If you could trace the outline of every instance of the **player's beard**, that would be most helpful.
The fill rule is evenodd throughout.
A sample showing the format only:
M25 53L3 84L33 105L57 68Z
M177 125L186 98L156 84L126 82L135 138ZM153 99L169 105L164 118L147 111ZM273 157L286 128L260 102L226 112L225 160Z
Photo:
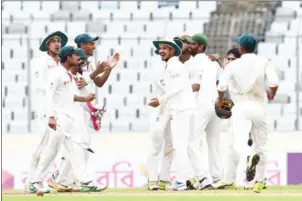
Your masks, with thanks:
M197 50L195 51L194 49L190 48L188 48L188 53L193 56L195 56L197 54Z

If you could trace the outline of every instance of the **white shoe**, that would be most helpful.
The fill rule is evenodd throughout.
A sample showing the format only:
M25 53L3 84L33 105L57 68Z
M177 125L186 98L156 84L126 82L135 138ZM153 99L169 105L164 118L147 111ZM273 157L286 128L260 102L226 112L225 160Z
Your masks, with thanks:
M244 189L247 190L252 190L253 188L254 182L253 181L249 182L245 179L244 180Z
M207 177L202 178L204 179L199 180L199 184L198 189L201 190L208 189L212 188L212 185L207 178Z
M27 180L24 185L24 193L30 193L30 188L29 190L30 184L29 180L28 182Z
M149 181L147 186L148 190L153 191L155 191L159 189L159 186L158 186L156 181Z
M30 184L28 188L30 194L31 193L38 193L36 192L50 193L50 192L49 188L44 188L44 186L42 182L33 182L31 183Z
M81 182L80 191L81 192L100 192L105 190L109 187L106 185L96 185L94 182L90 181L88 182Z
M188 188L186 184L187 183L183 183L181 182L175 181L174 183L173 181L172 190L175 191L183 191L188 190Z

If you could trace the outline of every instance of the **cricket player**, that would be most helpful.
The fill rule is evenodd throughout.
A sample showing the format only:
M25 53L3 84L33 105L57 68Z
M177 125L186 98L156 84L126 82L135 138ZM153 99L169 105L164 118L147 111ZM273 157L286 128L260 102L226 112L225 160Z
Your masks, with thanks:
M152 98L148 105L152 107L157 107L161 106L162 111L168 107L171 118L171 128L173 147L174 150L173 155L176 172L176 180L171 189L179 191L187 189L186 181L194 174L190 170L190 166L191 162L188 156L189 138L194 132L192 124L194 123L194 110L196 106L189 78L188 72L181 62L180 62L178 57L181 53L182 45L182 41L176 40L163 39L158 41L152 41L157 50L156 53L161 56L162 60L166 62L165 72L166 90L166 94Z
M25 183L25 189L24 187L25 193L29 191L28 187L32 179L34 174L35 174L36 168L39 162L41 153L44 149L49 137L48 127L47 123L45 110L47 106L44 104L46 103L45 96L48 78L51 73L51 71L59 66L59 59L58 54L60 49L65 46L68 40L67 36L63 33L59 31L55 31L57 32L52 33L45 38L39 48L41 52L46 52L46 54L35 62L34 71L35 76L34 76L35 98L39 104L36 113L36 117L38 120L38 128L37 133L43 136L38 147L33 155L27 179ZM47 190L43 193L48 193L50 190Z
M98 37L92 37L87 34L80 34L75 38L75 42L80 49L80 46L84 56L80 58L84 61L80 68L74 68L73 70L78 69L75 80L81 96L85 96L94 91L94 84L98 87L102 87L105 83L110 75L111 71L118 63L120 59L119 53L117 53L112 57L111 57L105 62L100 62L96 65L92 64L94 63L88 60L93 56L93 52L95 49L95 43L98 39ZM96 122L100 118L94 118L91 113L96 111L102 113L103 108L99 108L94 104L89 102L81 104L83 113L84 113L84 118L86 129L89 132L82 132L82 138L88 147L90 144L90 131L99 131L100 127L100 123ZM62 164L58 173L55 178L57 178L55 183L50 184L53 188L58 189L59 186L61 191L66 184L73 180L72 175L66 173L70 172L71 164L64 155L63 159ZM89 157L89 153L85 151L85 162L87 166ZM96 69L103 69L101 72ZM94 74L99 71L101 73ZM70 186L77 187L71 184Z
M148 159L148 190L165 190L170 188L170 173L173 156L173 150L171 128L171 117L168 108L160 106L158 107L150 109L149 132L150 139ZM166 89L165 70L163 66L159 66L154 70L152 77L152 82L154 91L150 96L155 97L161 96L167 93ZM163 155L162 160L160 165L160 159L163 148ZM155 53L159 54L158 49ZM159 166L160 167L160 171L158 175Z
M223 65L222 64L220 61L219 57L216 55L209 55L209 58L213 61L215 61L219 63L222 68L223 68L228 64L233 61L241 57L240 53L238 48L232 48L227 52L227 56L224 60ZM254 181L247 181L245 177L244 182L244 188L245 190L249 190L253 189ZM253 152L253 141L251 133L249 133L249 136L247 144L250 147L248 152L251 153ZM266 185L267 179L266 177L263 182L264 186L263 189L266 189L267 187ZM226 97L230 97L228 90L225 93ZM249 158L250 156L247 156L247 164L249 160ZM247 170L244 170L244 174L245 172Z
M191 81L193 93L194 92L196 93L199 89L199 68L193 68L196 66L192 65L193 60L193 56L191 55L189 51L189 47L190 43L187 40L187 39L192 36L188 34L182 34L181 36L173 38L175 39L173 40L181 40L183 44L182 53L179 57L179 60L186 66L189 73L189 77Z
M236 41L239 45L239 50L242 57L230 63L226 67L221 76L219 84L217 88L219 96L216 102L216 107L221 108L223 96L228 88L235 106L232 108L231 127L231 134L232 142L227 158L227 164L223 181L217 183L214 187L220 189L231 187L235 186L236 173L240 158L245 160L247 155L246 143L248 139L248 135L250 130L254 143L255 154L250 156L246 172L246 178L248 181L255 177L254 192L259 193L263 190L264 184L263 185L265 166L267 159L267 151L266 149L268 133L267 126L265 119L265 113L264 96L266 80L269 86L269 91L266 92L268 100L273 100L278 89L278 83L279 81L275 67L268 59L258 56L254 53L257 45L257 39L252 35L248 34L237 38Z
M209 165L210 172L213 182L217 182L221 179L222 167L222 161L220 139L220 134L221 120L216 116L215 111L213 106L217 98L216 87L217 81L219 80L219 76L221 68L217 62L212 62L209 58L205 53L206 48L208 44L208 41L206 36L202 34L196 34L186 40L190 42L189 51L194 58L192 62L193 68L200 70L200 77L199 88L196 99L198 110L196 116L196 135L201 137L205 131L206 133L206 138L208 146L208 154L209 164L206 163L206 168ZM204 145L204 142L200 143Z
M186 182L187 187L192 190L195 189L203 190L204 189L210 187L210 184L206 178L206 169L201 167L203 166L201 158L202 158L202 153L199 147L200 145L201 137L194 132L194 135L190 135L189 142L189 148L188 152L194 174ZM187 34L182 34L181 36L173 38L176 40L181 40L183 44L182 53L179 57L179 59L184 65L189 74L189 77L195 98L200 87L200 69L193 65L192 64L193 60L193 56L189 53L189 47L190 43L186 40L192 36ZM196 115L196 111L194 115L194 119Z
M68 157L71 162L74 173L81 183L81 191L86 192L97 192L102 190L91 181L87 177L84 154L82 146L74 142L82 141L81 136L79 133L78 125L82 123L78 115L79 114L74 107L74 102L87 102L92 101L95 97L94 93L84 97L75 95L74 92L75 83L72 76L69 71L72 67L78 65L79 53L73 46L65 46L59 51L60 62L60 66L54 70L49 79L46 92L46 102L47 106L46 111L46 115L48 120L48 124L51 129L49 129L49 141L45 147L45 151L41 153L40 160L33 179L29 188L30 192L37 192L41 191L44 192L44 188L42 182L45 178L48 172L49 167L54 160L63 144L68 153Z
M65 156L61 167L58 175L56 179L56 183L51 183L52 187L61 191L70 191L71 188L76 190L78 186L74 184L74 175L69 173L74 171L71 170L71 162ZM77 116L83 117L83 124L80 125L79 129L79 133L81 133L82 140L88 147L90 144L90 138L86 137L89 136L88 129L88 125L86 124L87 120L85 121L86 103L82 104L75 103L75 107L80 107L80 112ZM87 57L82 49L78 49L80 56L79 65L71 68L70 72L73 76L73 77L76 82L81 79L84 79L82 74L83 68L87 66ZM107 62L103 62L89 75L90 79L95 80L99 74L103 72L105 68L110 69L108 68L113 68L117 65L119 58L115 59L111 58L108 60L111 66ZM75 93L81 96L84 96L90 93L86 87L82 88L77 87L75 90ZM89 162L87 157L88 153L84 149L85 159L85 163Z

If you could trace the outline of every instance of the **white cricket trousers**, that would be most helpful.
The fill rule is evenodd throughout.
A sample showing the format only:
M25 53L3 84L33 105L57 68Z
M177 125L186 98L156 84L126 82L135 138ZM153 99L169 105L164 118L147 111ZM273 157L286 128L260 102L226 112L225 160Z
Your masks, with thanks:
M27 181L30 182L32 181L38 165L40 160L40 156L43 151L45 150L45 146L46 146L49 140L49 128L46 121L45 116L38 116L38 120L37 122L38 126L37 135L41 136L42 134L42 137L36 150L32 157L32 159L30 165Z
M165 111L161 114L158 114L158 110L157 108L153 110L155 111L151 111L151 115L149 123L149 133L150 139L149 143L148 164L148 177L149 181L158 181L156 180L170 181L170 173L173 156L172 136L171 133L171 116L169 111ZM160 165L159 178L158 177L158 171ZM159 164L161 156L162 157L161 164ZM163 148L163 154L161 153Z
M236 102L232 109L231 126L230 125L231 142L227 156L227 161L224 180L228 183L235 182L236 180L236 173L239 162L242 160L246 161L247 155L249 155L247 142L248 140L250 130L251 132L254 145L254 151L260 156L260 160L257 166L256 171L255 181L261 181L264 179L265 165L267 161L267 152L266 148L268 135L267 126L265 118L265 112L264 105L258 102L254 101L243 101L241 102Z
M46 146L44 151L41 154L40 159L33 181L37 182L42 181L46 178L47 174L48 174L49 168L55 159L63 144L64 145L67 155L66 157L70 160L75 176L75 177L84 182L88 181L87 179L85 159L84 153L82 147L74 143L73 141L66 137L65 133L69 134L73 139L80 140L79 134L77 132L77 126L80 122L77 118L73 118L65 114L57 114L57 130L49 129L49 141Z
M203 104L202 103L196 113L195 123L196 127L196 135L201 139L200 148L201 151L205 150L204 145L205 147L207 143L208 150L207 152L208 156L206 158L204 152L201 158L196 159L202 163L198 165L202 168L201 172L209 170L211 176L214 181L221 179L222 169L223 168L220 138L221 119L217 117L214 107L214 103L208 102ZM206 139L206 142L203 140ZM203 135L206 134L206 136Z
M68 155L67 151L63 146L63 152L62 152L65 159L66 160L63 160L59 170L59 174L56 180L56 183L63 183L66 185L72 184L74 182L75 176L73 172L72 165L69 158L66 156ZM83 113L82 117L81 115L77 116L79 123L77 124L76 131L79 136L80 140L89 147L91 143L91 137L89 133L88 134L87 125L88 125L84 119L84 118L88 117ZM89 160L89 154L87 150L82 149L84 155L84 159L85 169L87 169L87 165Z
M194 109L186 109L188 110L178 111L172 110L171 113L172 117L171 122L171 127L173 147L174 152L173 153L173 157L176 175L176 181L184 183L191 178L193 174L192 169L192 161L191 156L189 159L189 142L190 138L194 135ZM194 165L193 168L194 170Z

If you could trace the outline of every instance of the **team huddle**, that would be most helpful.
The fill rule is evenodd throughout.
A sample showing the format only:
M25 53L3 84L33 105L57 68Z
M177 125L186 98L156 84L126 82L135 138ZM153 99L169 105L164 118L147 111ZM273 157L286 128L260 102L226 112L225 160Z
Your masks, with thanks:
M184 35L170 39L153 41L156 51L166 63L165 67L158 67L153 76L154 90L148 105L151 109L149 127L150 142L148 160L148 190L173 190L177 191L197 189L218 189L235 188L236 172L240 159L249 156L246 171L246 180L254 184L254 191L260 193L265 187L265 179L264 175L266 159L267 127L265 120L264 99L265 91L269 101L273 100L278 88L278 76L275 68L269 60L258 56L254 53L257 43L255 36L247 35L237 38L238 48L228 51L228 60L223 64L216 55L205 55L208 42L207 37L202 34L196 34L192 36ZM92 179L87 169L89 154L94 152L90 147L90 130L99 131L105 107L100 107L91 102L95 99L94 86L102 87L108 79L112 70L118 63L121 56L117 53L106 61L95 64L91 61L98 37L92 37L87 34L79 34L74 41L77 47L67 46L68 37L63 33L58 31L51 34L44 39L40 47L41 51L45 52L45 56L37 60L34 71L35 75L36 97L39 103L37 114L39 125L38 133L43 135L39 145L33 155L28 176L25 187L26 192L35 193L39 192L50 193L50 187L61 192L99 192L105 190L108 186L100 186ZM220 131L221 119L230 119L230 133L231 143L226 158L227 164L223 169L220 139ZM51 165L57 157L62 157L60 167L50 183L45 181ZM175 166L176 177L173 183L169 182L172 159ZM208 161L205 160L202 150L206 143L208 148ZM247 142L254 145L254 154L249 154ZM206 142L203 139L205 133Z
M58 31L51 34L44 39L40 47L40 51L47 52L45 56L37 60L34 71L35 75L36 97L39 101L39 107L37 111L38 124L39 126L38 133L44 135L32 159L29 173L25 187L25 192L38 193L50 193L48 186L62 192L70 191L93 192L98 192L107 188L107 186L98 186L95 181L91 180L86 168L88 161L90 152L94 152L90 147L90 129L98 131L105 108L101 108L91 102L95 99L93 84L101 88L108 78L112 69L116 66L119 61L119 54L117 53L105 62L98 62L95 66L89 59L93 54L98 37L92 37L87 34L81 34L76 37L74 41L77 47L69 46L65 46L69 38L63 33ZM57 174L53 175L53 181L49 183L45 183L46 178L51 166L58 155L63 158ZM61 147L65 148L61 152Z
M254 53L257 45L257 39L252 35L244 35L235 39L240 47L227 52L228 60L223 64L216 55L206 55L205 53L208 43L207 37L202 34L196 34L192 36L186 35L176 37L172 40L166 39L153 42L156 52L166 64L164 68L159 68L154 75L153 80L156 87L149 104L153 109L150 116L149 131L151 139L150 152L148 158L148 169L149 175L148 190L170 190L178 191L196 189L200 190L207 189L225 189L236 188L235 182L237 169L240 159L248 159L246 166L246 182L252 182L254 191L260 193L266 186L265 174L267 134L267 127L265 119L265 93L268 100L274 100L278 87L278 77L274 65L267 59L258 56ZM223 169L220 142L219 137L221 120L230 118L230 134L231 142L226 155L226 164ZM169 179L172 160L175 166L175 179L172 185ZM203 157L202 148L207 144L208 149L208 162ZM249 154L249 147L254 145L254 153ZM160 159L163 148L163 160ZM206 141L202 139L204 132Z

